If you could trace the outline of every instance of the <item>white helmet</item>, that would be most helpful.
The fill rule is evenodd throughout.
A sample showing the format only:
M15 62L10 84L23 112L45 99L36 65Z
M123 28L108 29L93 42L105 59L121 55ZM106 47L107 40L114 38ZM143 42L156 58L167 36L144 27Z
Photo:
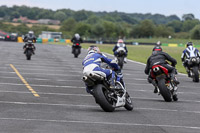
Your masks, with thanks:
M33 31L29 31L28 34L34 34L34 32Z
M77 33L76 32L75 37L76 39L80 39L80 35Z
M87 49L88 54L93 53L100 53L100 49L96 46L92 45L88 48L88 51Z

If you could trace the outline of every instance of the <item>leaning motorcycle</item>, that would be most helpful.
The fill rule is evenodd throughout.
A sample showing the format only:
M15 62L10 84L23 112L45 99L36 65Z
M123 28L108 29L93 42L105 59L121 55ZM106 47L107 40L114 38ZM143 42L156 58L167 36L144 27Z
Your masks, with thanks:
M27 59L27 60L31 60L31 56L32 56L34 51L34 47L33 43L31 43L29 42L26 46L25 54Z
M123 47L119 47L116 52L117 52L117 56L116 54L118 64L121 70L122 68L123 70L124 60L125 56L126 58L126 51Z
M199 82L199 69L200 59L197 57L193 57L189 59L188 62L189 74L190 76L193 80L193 82Z
M171 102L172 100L172 98L175 102L176 101L178 100L177 95L177 88L178 90L177 84L172 81L167 69L164 67L160 65L154 65L153 67L152 65L151 72L151 77L153 78L153 82L152 83L157 89L158 93L162 95L162 96L166 102Z
M81 48L80 43L75 43L77 44L73 44L72 49L73 49L72 52L73 53L75 58L78 58L78 56L81 52Z
M92 71L94 72L86 72L83 77L83 81L92 89L90 90L95 99L97 104L99 104L102 109L106 112L112 112L116 109L115 108L123 107L128 110L131 111L133 108L133 106L131 98L127 91L124 83L121 77L120 80L121 81L116 80L115 85L116 85L116 89L110 89L110 85L104 74L96 72Z

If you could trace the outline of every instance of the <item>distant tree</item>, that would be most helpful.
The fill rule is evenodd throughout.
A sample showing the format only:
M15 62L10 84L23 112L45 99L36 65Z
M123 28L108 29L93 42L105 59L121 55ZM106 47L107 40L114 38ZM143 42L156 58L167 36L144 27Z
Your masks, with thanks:
M19 12L15 11L11 13L11 19L15 18L19 18L20 16Z
M93 15L89 17L86 22L89 24L95 24L99 23L100 20L101 22L100 18L94 15Z
M0 8L0 17L4 17L5 15L5 11L4 10Z
M192 20L187 20L183 22L182 31L184 32L188 32L192 29L197 25L200 24L200 21L196 19Z
M123 21L128 23L131 24L137 24L139 22L137 20L132 17L131 17L128 15L122 15L121 17Z
M60 30L63 31L69 32L73 32L75 30L77 23L75 19L71 18L68 19L62 22Z
M88 24L86 24L82 22L81 22L77 24L75 29L74 33L78 33L82 36L86 37L90 36L91 32L91 26Z
M159 37L168 37L169 35L173 35L174 31L173 33L173 28L172 27L168 27L164 25L160 25L155 28L155 32L154 36Z
M155 27L154 23L150 20L146 20L142 21L139 25L139 34L140 32L139 37L153 37L155 32Z
M63 11L59 11L54 14L54 19L62 21L66 19L66 16L64 12Z
M78 11L74 13L74 17L76 21L82 21L87 19L88 17L86 11L82 10L80 11Z
M188 20L192 20L196 18L195 17L193 14L184 14L182 17L183 22L184 21Z
M173 28L175 32L181 32L183 23L180 21L177 20L170 22L166 25Z
M90 35L93 37L99 38L103 38L104 36L105 30L102 24L101 23L97 23L99 24L94 25L91 30L92 34Z
M105 30L105 37L109 39L110 38L114 38L112 37L117 38L116 27L117 26L113 23L108 21L104 21L103 24L103 26Z
M139 25L134 25L130 31L129 36L132 38L139 38L140 36L140 29Z
M200 39L200 25L196 25L191 31L191 34L190 35L192 39Z

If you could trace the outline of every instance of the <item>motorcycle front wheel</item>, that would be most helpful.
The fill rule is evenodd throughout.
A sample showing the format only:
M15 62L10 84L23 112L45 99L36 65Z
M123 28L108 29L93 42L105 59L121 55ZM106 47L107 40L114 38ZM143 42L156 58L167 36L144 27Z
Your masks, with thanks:
M130 95L129 96L128 92L126 92L126 102L124 108L129 111L132 111L133 109L133 105Z

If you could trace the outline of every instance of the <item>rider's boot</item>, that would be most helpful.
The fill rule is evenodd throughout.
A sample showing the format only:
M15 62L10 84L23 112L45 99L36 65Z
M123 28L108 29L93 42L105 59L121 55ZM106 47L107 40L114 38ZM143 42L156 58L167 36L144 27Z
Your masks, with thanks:
M127 58L125 56L124 61L124 63L127 63Z
M172 82L173 82L177 85L180 83L177 79L175 75L176 74L172 72L170 75Z
M113 71L111 75L111 78L109 79L110 89L115 89L116 88L115 85L115 72Z
M189 78L190 76L191 78L191 75L188 67L185 67Z

